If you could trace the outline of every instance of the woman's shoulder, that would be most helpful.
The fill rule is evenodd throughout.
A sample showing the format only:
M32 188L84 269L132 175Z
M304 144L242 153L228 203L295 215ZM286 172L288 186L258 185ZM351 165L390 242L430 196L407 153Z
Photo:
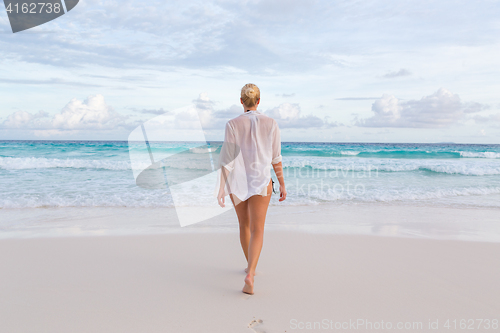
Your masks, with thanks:
M277 121L272 117L262 113L258 115L260 116L260 118L266 121L269 125L276 126L278 125Z
M271 122L275 122L275 119L271 116L267 114L263 113L259 111L258 116L262 118L266 119Z
M228 124L232 127L233 127L240 123L245 123L249 121L248 114L243 113L229 120L228 120L226 124ZM260 121L262 121L271 125L277 125L277 121L273 118L259 111L258 113L253 113L253 116L254 115L260 119Z

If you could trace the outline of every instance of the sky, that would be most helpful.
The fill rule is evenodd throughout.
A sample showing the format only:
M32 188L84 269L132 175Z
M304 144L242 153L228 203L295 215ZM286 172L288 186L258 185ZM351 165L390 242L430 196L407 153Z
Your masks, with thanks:
M244 1L137 1L82 0L73 10L55 20L34 28L13 34L4 8L0 5L0 140L126 140L135 127L159 115L170 114L182 118L182 109L189 105L204 105L208 119L204 128L207 140L223 140L225 122L244 112L239 100L241 88L247 83L257 84L262 92L258 110L276 119L280 127L282 141L351 142L417 142L500 143L500 0L460 1L314 1Z

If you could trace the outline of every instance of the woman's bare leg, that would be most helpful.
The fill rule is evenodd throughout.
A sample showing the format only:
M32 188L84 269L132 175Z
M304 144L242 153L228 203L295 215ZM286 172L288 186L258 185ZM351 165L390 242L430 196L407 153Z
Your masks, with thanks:
M245 257L248 262L248 252L251 233L250 235L250 220L248 206L248 200L239 202L236 206L232 193L230 196L236 211L239 223L240 237L240 241Z
M248 199L248 206L250 221L250 231L251 235L249 245L247 274L245 278L245 285L243 288L243 293L253 294L253 288L255 271L261 251L263 243L264 228L266 216L272 192L272 184L270 181L267 191L268 196L254 195Z

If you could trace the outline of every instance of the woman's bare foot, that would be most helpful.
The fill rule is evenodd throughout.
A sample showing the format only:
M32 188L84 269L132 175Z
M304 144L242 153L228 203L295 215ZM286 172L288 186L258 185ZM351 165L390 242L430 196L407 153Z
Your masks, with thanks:
M249 274L246 275L244 282L245 280L245 285L242 290L242 292L247 294L252 295L254 294L253 290L254 280L253 275Z
M248 273L248 268L246 268L244 269L245 273ZM256 275L255 271L253 275L255 276Z

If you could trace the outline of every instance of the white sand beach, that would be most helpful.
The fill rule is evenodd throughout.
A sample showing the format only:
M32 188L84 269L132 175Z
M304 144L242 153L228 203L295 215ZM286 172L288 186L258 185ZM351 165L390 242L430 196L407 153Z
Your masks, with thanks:
M236 333L367 332L500 333L500 0L466 1L232 1L30 1L4 0L0 12L0 333ZM233 202L239 204L248 201L237 207L248 248L249 268L240 244L239 223ZM258 260L264 224L263 249Z
M313 234L302 232L272 230L267 232L255 282L255 296L242 294L245 262L236 232L167 234L159 235L37 238L33 239L4 239L0 241L0 318L1 332L214 332L372 331L390 324L393 331L454 331L453 326L464 320L478 331L490 332L495 330L484 328L486 321L491 325L500 318L500 286L499 243L353 235ZM429 328L430 323L440 326L438 330ZM443 328L448 319L451 329ZM478 319L483 319L481 328Z

